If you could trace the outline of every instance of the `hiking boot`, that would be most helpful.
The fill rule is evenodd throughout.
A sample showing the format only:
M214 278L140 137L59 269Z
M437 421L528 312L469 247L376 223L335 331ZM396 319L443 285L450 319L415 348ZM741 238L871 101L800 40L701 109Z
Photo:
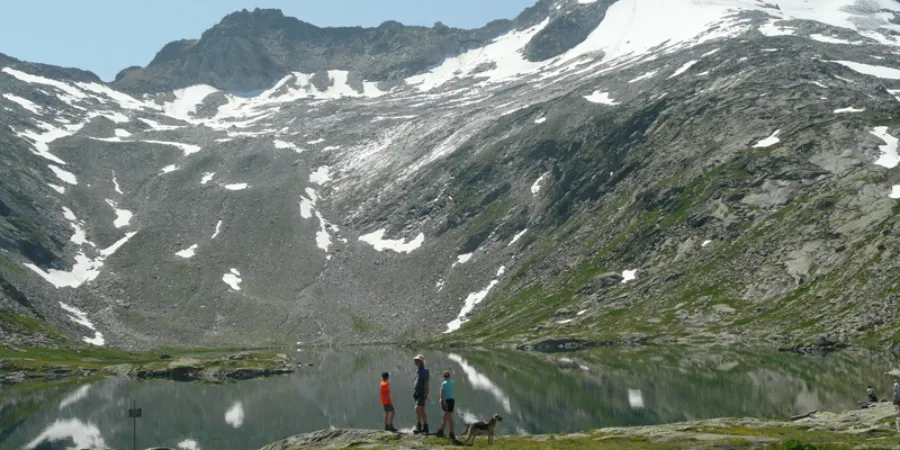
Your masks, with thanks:
M438 438L442 438L446 435L444 435L444 430L442 429L440 429L433 435Z
M389 424L388 431L390 431L396 433L397 433L400 431L394 427L392 423L390 426Z
M422 433L428 435L426 434L430 434L429 429L429 427L427 423L425 423L423 428Z
M458 442L456 437L455 433L451 432L449 435L449 439L455 443Z
M423 432L421 423L417 423L415 429L413 430L413 434L420 434Z
M385 431L391 431L391 430L389 425L385 425L384 428Z

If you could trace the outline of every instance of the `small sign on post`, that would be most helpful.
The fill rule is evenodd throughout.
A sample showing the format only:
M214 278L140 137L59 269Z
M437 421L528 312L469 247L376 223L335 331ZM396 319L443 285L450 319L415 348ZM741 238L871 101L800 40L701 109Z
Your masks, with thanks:
M138 408L131 408L133 409L129 409L129 417L134 418L138 418L142 417L142 409Z

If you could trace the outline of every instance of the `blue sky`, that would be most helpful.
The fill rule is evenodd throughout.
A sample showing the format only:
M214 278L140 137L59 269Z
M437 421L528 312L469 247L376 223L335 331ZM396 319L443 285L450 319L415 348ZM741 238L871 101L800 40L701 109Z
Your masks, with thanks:
M0 17L0 52L24 60L91 70L105 80L111 80L118 71L128 66L147 64L164 44L181 38L199 38L202 32L216 23L226 14L240 9L279 8L287 15L321 26L376 26L386 20L393 20L412 25L430 25L439 20L450 26L466 28L479 27L492 20L500 18L512 18L537 0L131 0L19 0L4 2Z

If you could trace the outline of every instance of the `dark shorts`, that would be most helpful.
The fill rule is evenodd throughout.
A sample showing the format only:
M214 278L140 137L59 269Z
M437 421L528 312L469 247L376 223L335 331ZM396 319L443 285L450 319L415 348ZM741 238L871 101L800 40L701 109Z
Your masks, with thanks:
M451 413L454 412L455 400L456 399L445 399L444 401L441 409L445 412Z
M426 404L426 398L424 394L414 393L413 396L416 405L419 406L425 406Z
M386 404L388 405L383 405L384 411L390 413L390 412L394 412L394 408L392 404Z

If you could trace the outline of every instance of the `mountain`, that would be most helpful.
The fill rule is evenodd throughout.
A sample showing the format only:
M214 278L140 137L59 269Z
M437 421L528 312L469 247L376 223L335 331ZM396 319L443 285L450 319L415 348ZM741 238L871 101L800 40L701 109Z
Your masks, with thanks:
M323 29L265 10L231 14L197 40L168 44L146 68L129 68L109 85L82 71L0 58L0 331L15 345L42 344L52 339L52 327L91 344L122 347L252 345L304 342L371 342L434 338L471 342L699 340L773 342L784 347L894 341L900 278L898 255L900 91L900 3L887 0L778 1L732 0L543 0L515 19L478 30L428 29L389 23L375 29Z
M350 27L334 28L321 28L285 15L280 10L266 9L244 10L227 15L221 22L205 32L199 40L185 40L173 42L163 47L146 68L130 68L120 73L112 85L118 89L137 92L157 92L198 84L205 84L236 92L250 92L264 90L292 72L314 73L327 70L348 70L360 79L383 81L400 80L438 64L446 57L467 50L480 47L519 24L525 24L541 9L545 10L550 3L545 1L522 14L516 21L498 20L476 30L454 29L439 23L430 28L405 26L390 20L375 28Z

